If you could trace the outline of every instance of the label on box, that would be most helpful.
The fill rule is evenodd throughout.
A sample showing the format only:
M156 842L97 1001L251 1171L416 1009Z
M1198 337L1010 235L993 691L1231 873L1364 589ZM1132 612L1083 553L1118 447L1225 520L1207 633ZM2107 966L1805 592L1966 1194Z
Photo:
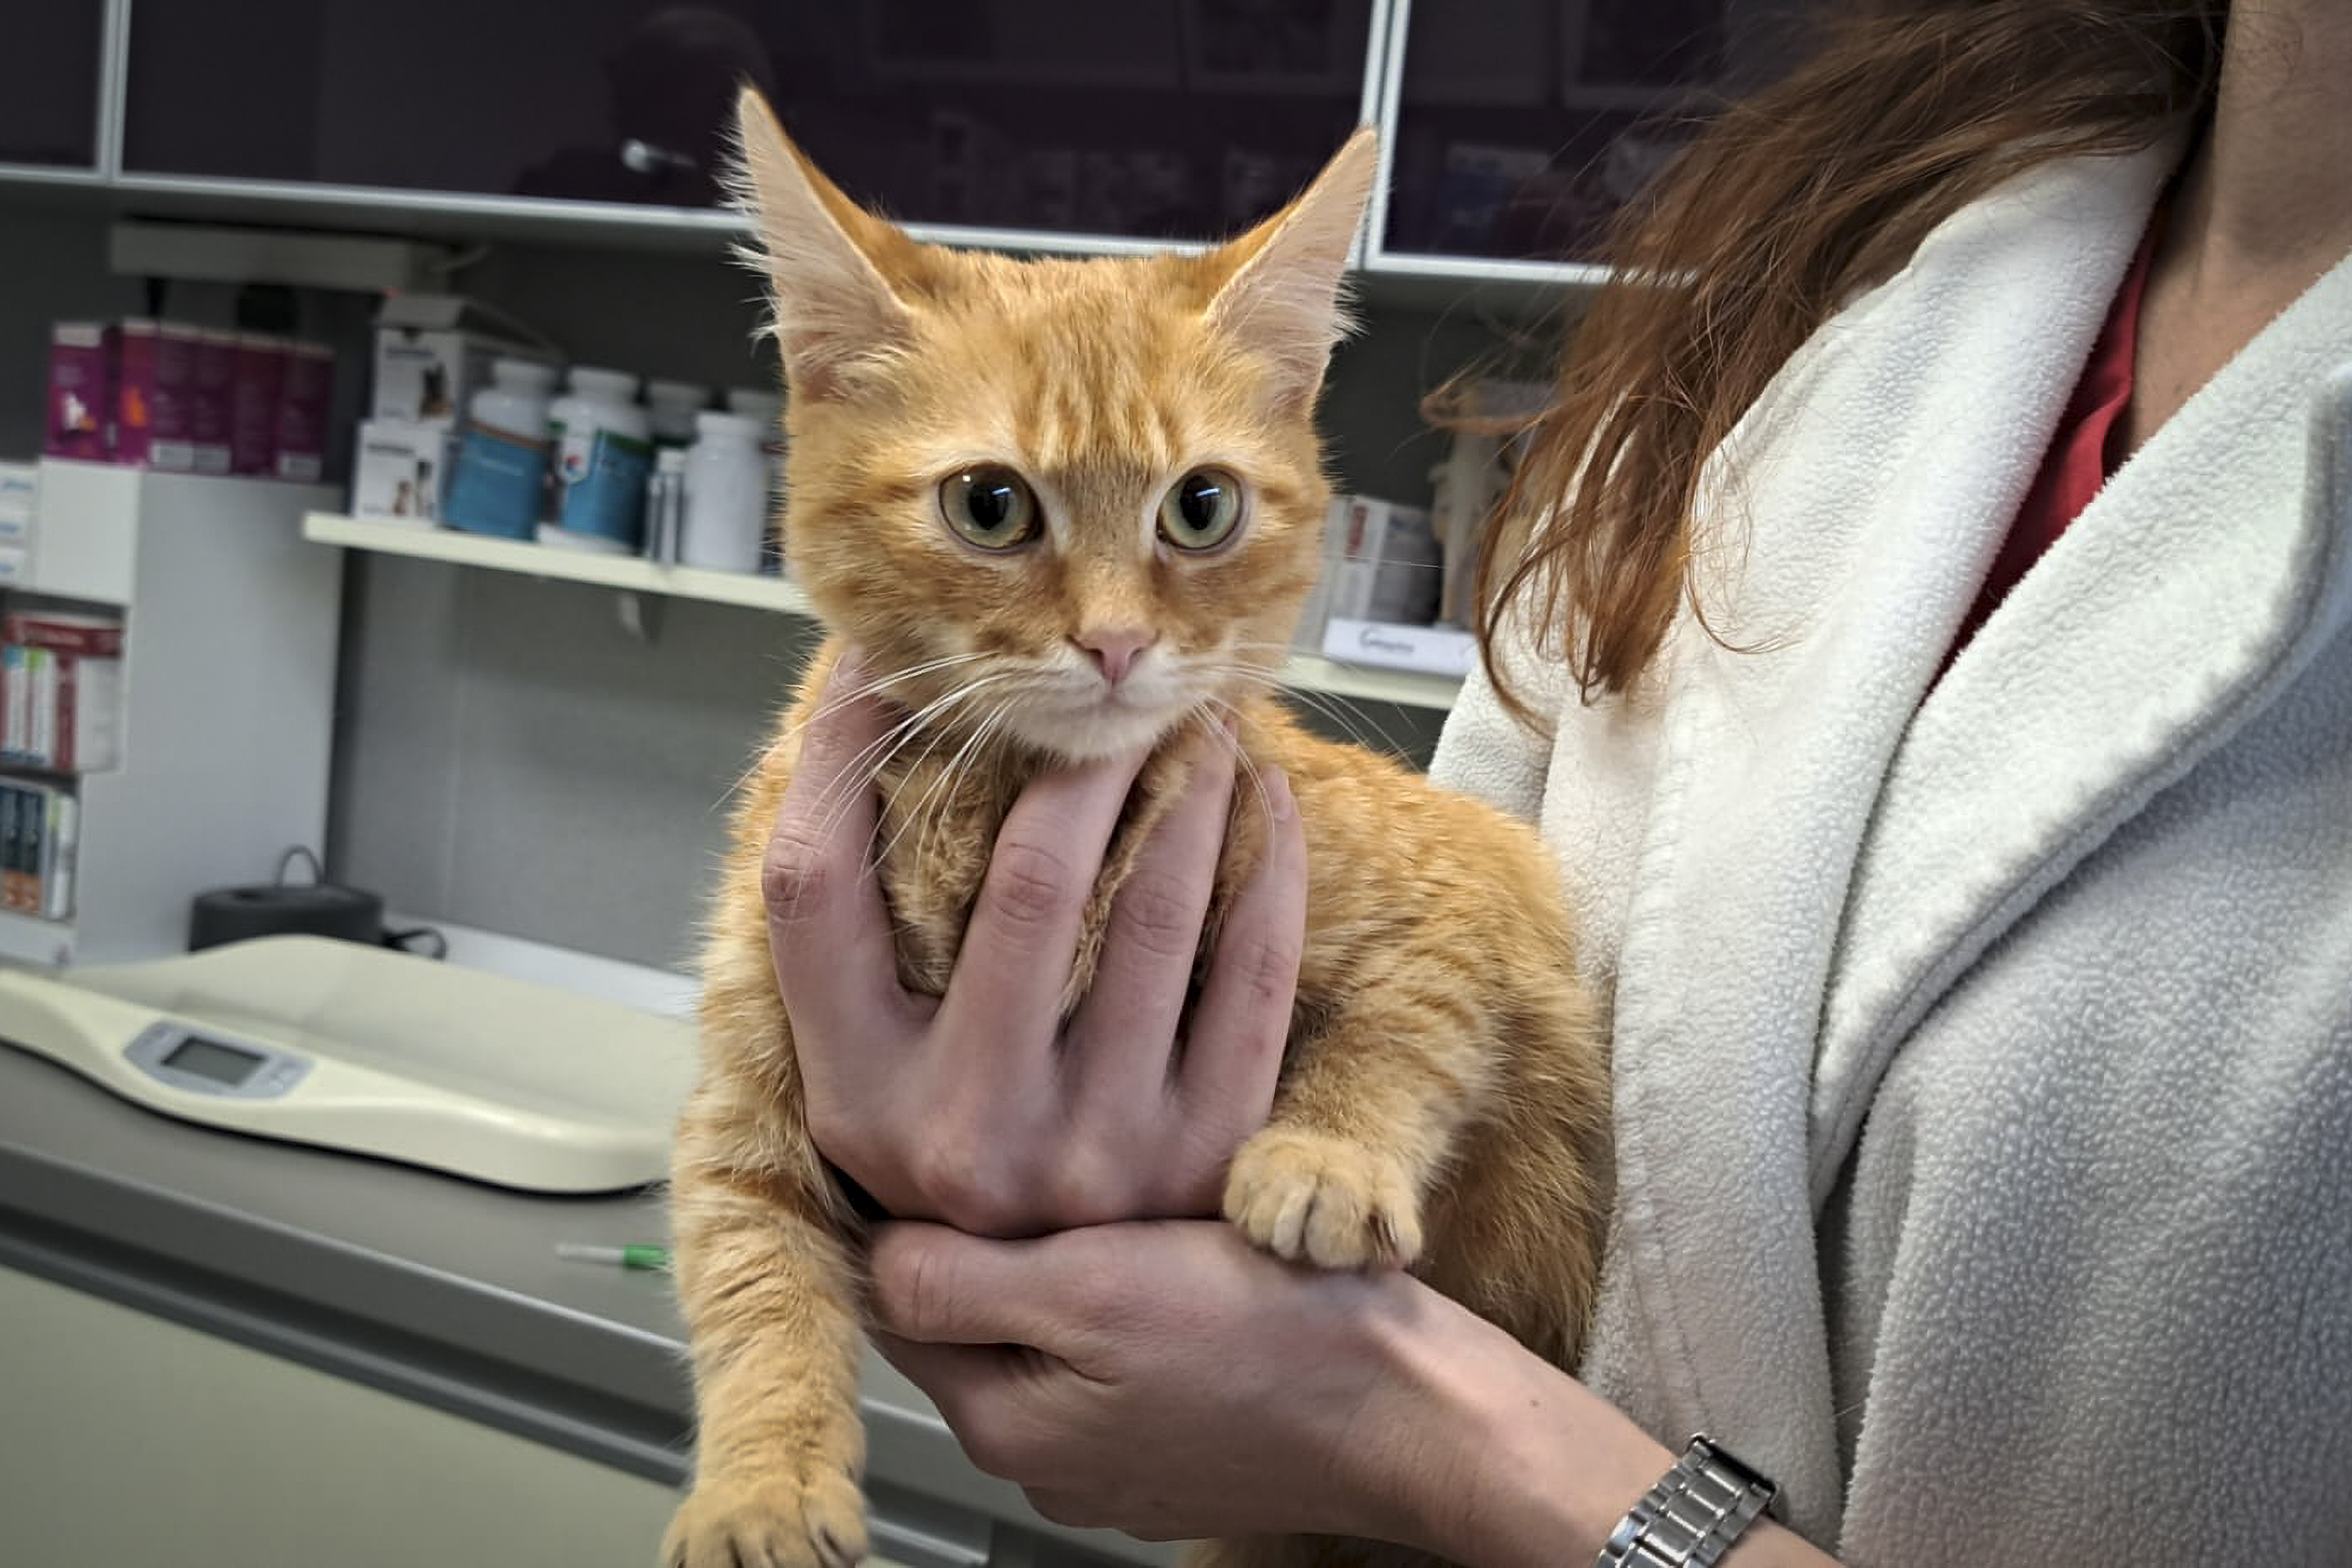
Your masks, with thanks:
M459 453L445 505L445 521L460 530L519 540L534 539L548 471L549 444L470 423L461 437Z
M1477 663L1476 637L1467 631L1448 627L1405 626L1336 617L1329 622L1324 635L1323 652L1328 658L1345 662L1454 678L1466 677Z

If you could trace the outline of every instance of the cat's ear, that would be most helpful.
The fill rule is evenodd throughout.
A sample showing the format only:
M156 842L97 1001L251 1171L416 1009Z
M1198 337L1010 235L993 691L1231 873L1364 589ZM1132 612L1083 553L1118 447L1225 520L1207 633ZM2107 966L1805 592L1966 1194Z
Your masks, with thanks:
M1277 399L1286 404L1310 403L1318 389L1330 350L1355 325L1343 296L1348 259L1377 174L1377 133L1367 126L1357 131L1302 194L1258 226L1209 255L1208 263L1224 273L1207 308L1212 321L1276 366Z
M890 283L886 269L912 242L888 223L862 209L816 168L786 136L762 95L747 86L737 99L740 163L733 173L733 195L752 222L753 240L740 254L768 278L777 341L790 392L796 396L824 399L840 395L852 384L860 362L870 362L906 342L910 321L908 307Z

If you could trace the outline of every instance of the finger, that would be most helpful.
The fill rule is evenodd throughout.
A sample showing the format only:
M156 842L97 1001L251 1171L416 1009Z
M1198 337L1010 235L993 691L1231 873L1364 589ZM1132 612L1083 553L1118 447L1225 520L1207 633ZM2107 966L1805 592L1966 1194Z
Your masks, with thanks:
M1114 901L1097 974L1073 1021L1071 1035L1083 1100L1110 1110L1110 1125L1133 1125L1132 1110L1156 1113L1169 1092L1172 1047L1190 986L1223 847L1234 788L1234 742L1223 729L1204 727L1189 742L1185 785L1165 816L1156 825Z
M849 654L835 668L800 735L798 755L780 802L761 871L775 981L795 1026L796 1043L806 1063L813 1049L846 1048L899 1001L890 926L878 879L868 874L865 861L876 831L877 806L868 771L890 728L890 710L879 695L865 687L863 667Z
M932 1402L972 1464L982 1472L1018 1482L1037 1468L1037 1424L1027 1418L1040 1378L1052 1376L1058 1364L1018 1346L927 1343L876 1331L870 1337L877 1352Z
M1059 1034L1061 998L1069 980L1084 914L1108 844L1142 759L1139 755L1101 760L1046 772L1026 786L1000 829L941 1007L942 1021L960 1021L1043 1056ZM997 1072L1002 1058L974 1065Z
M1238 892L1217 941L1177 1074L1186 1122L1226 1152L1263 1124L1269 1111L1289 1031L1305 940L1307 886L1306 837L1295 798L1282 770L1268 766L1258 773L1268 816L1265 856Z
M876 1328L903 1341L927 1346L1024 1345L1048 1350L1059 1336L1059 1314L1054 1290L1040 1288L1044 1279L1063 1274L1052 1240L1002 1241L981 1238L944 1226L898 1221L877 1228L870 1244L869 1265Z

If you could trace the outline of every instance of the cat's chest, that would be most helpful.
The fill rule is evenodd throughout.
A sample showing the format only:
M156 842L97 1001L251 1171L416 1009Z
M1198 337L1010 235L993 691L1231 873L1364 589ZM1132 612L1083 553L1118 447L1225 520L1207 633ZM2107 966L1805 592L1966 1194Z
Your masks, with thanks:
M943 994L985 880L992 854L1023 782L992 769L963 768L928 759L887 771L880 781L882 808L877 840L880 876L896 930L900 981L909 991ZM1169 763L1150 763L1115 831L1086 908L1065 1010L1090 984L1114 896L1132 868L1139 848L1163 811L1175 782ZM1072 859L1083 858L1083 849L1067 846Z

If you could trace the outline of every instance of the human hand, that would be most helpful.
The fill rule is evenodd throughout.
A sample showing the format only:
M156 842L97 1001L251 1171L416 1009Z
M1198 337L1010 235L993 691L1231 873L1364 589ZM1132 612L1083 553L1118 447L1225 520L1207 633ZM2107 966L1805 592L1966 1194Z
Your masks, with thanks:
M875 795L859 774L898 717L846 658L822 693L780 808L762 873L777 983L792 1022L811 1132L820 1151L893 1215L938 1219L977 1235L1015 1236L1118 1219L1214 1214L1231 1154L1266 1118L1288 1026L1305 922L1305 842L1286 782L1275 769L1259 775L1272 814L1265 859L1229 910L1187 1038L1177 1037L1234 784L1229 736L1197 735L1191 784L1152 836L1116 900L1092 987L1065 1026L1057 1016L1090 891L1141 757L1052 770L1027 788L1004 822L945 996L913 995L898 984L890 924L878 882L865 867L877 821Z
M1115 1527L1151 1540L1307 1531L1421 1543L1448 1498L1463 1497L1476 1443L1464 1440L1449 1389L1474 1368L1524 1355L1508 1339L1402 1271L1326 1272L1286 1264L1250 1247L1229 1225L1166 1221L1102 1226L1018 1242L986 1241L933 1225L891 1224L877 1231L872 1257L877 1347L931 1398L976 1466L1020 1484L1043 1516L1065 1524Z

